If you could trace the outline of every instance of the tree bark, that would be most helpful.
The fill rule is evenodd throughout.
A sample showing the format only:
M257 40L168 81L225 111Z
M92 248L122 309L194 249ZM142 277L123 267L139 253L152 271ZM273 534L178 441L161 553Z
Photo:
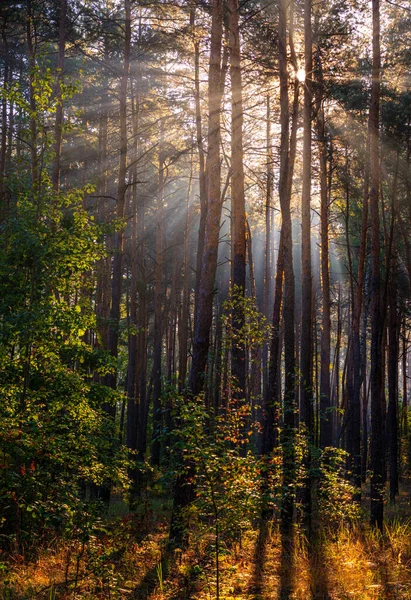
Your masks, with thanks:
M210 339L215 280L217 266L218 246L222 205L221 187L220 143L221 81L222 74L221 63L221 52L223 21L223 7L222 0L213 0L212 11L212 25L208 91L209 105L208 129L207 188L207 214L205 228L204 248L198 293L198 301L195 319L192 361L189 386L193 395L197 395L204 389L205 375Z
M54 191L60 192L61 157L63 124L64 113L63 112L63 103L61 89L61 84L63 80L65 55L66 34L67 0L60 0L59 36L58 49L57 75L56 80L56 94L57 102L54 131L55 129L54 142L54 156L52 170L51 180Z
M313 64L312 55L311 0L305 0L304 7L304 45L305 67L304 102L303 114L304 118L303 151L302 228L302 293L301 316L301 349L300 366L301 372L300 407L301 421L305 424L309 438L312 439L313 427L313 401L312 378L312 285L311 262L311 218L310 214L311 196L311 136L312 68Z
M246 389L246 352L242 338L242 332L244 325L244 308L241 302L245 295L246 273L246 229L243 156L243 111L240 43L238 0L228 0L229 22L230 68L232 99L231 130L231 166L232 172L231 181L232 230L233 236L231 244L232 252L233 291L238 301L232 317L233 333L232 358L232 375L236 391L234 396L240 401L244 401Z
M283 484L287 492L284 497L281 509L281 528L286 547L290 544L294 505L294 497L291 489L295 474L295 432L295 346L294 317L295 289L292 248L292 230L289 189L289 109L287 59L287 36L286 32L287 14L287 5L286 0L281 0L279 14L279 32L278 37L279 55L280 91L280 119L281 123L280 152L280 170L279 193L282 217L283 239L284 281L284 299L283 308L284 332L286 341L284 355L285 382L284 389L284 421L281 439L283 450Z
M398 439L398 366L399 344L399 335L400 329L398 316L396 274L396 256L393 254L391 262L390 284L389 321L388 325L389 333L388 362L388 394L389 398L387 419L388 433L389 458L390 488L390 501L395 503L395 499L399 492L399 473L398 458L399 454Z
M382 364L381 359L382 341L381 318L381 284L379 248L380 242L379 201L380 179L379 124L380 100L380 73L381 65L379 0L372 0L372 26L373 30L372 53L373 59L371 93L369 117L370 149L370 212L371 234L371 371L370 375L371 395L371 468L372 472L371 481L371 523L382 531L383 525L383 487L384 483L383 428L384 416L381 409L382 383Z
M153 382L153 432L151 450L151 464L158 466L160 463L160 436L162 424L162 409L161 405L162 383L162 354L163 332L163 290L163 216L164 194L164 159L163 148L164 144L163 139L163 124L162 122L160 137L161 137L159 159L159 172L158 191L156 213L156 242L155 265L154 308L153 362L153 370L152 374Z
M131 29L131 15L130 0L124 0L125 16L125 29L123 70L120 85L119 120L120 126L120 152L117 193L117 208L116 215L119 220L123 220L125 212L127 161L127 95L130 61ZM110 318L110 324L108 336L108 347L111 355L117 359L118 353L118 348L120 313L121 297L122 291L123 257L124 231L123 227L115 233L113 243L113 265L111 299ZM107 384L114 390L117 386L117 369L107 377ZM113 419L115 415L115 406L110 406L106 408Z

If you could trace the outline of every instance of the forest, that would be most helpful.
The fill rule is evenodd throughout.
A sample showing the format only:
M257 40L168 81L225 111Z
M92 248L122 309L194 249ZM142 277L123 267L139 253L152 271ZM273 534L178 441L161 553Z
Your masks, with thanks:
M141 600L411 600L411 2L401 0L1 0L0 13L0 599L4 600L132 599Z

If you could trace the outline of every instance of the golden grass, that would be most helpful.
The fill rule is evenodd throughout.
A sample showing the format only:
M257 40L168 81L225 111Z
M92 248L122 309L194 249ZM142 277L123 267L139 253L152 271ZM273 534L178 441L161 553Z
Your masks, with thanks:
M167 522L153 522L151 531L141 532L141 523L135 518L117 520L105 534L94 538L83 549L79 543L61 543L56 548L44 549L32 563L15 560L8 563L8 572L2 574L0 585L0 600L48 600L91 599L210 600L215 598L215 562L212 550L212 537L193 540L188 551L171 554L166 552ZM294 600L411 600L411 522L397 518L386 525L383 538L366 527L344 527L331 531L323 531L320 540L311 548L303 536L296 533L293 555L282 561L280 532L274 523L267 529L264 544L258 544L258 531L249 531L239 544L226 549L223 544L220 559L220 600L279 600L282 578L291 564L293 591L290 597Z

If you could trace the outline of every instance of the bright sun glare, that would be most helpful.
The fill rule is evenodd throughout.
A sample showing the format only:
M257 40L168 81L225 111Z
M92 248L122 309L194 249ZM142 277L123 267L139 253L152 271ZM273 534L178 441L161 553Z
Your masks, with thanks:
M296 76L299 81L302 82L305 80L305 69L303 68L299 68L296 73Z

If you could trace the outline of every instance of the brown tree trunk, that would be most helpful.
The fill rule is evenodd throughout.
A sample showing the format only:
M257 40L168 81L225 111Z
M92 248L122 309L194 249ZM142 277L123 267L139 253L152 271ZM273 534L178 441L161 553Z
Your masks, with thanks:
M367 243L368 207L369 181L369 169L368 160L366 159L364 178L364 185L362 219L361 231L360 250L358 262L358 269L353 307L352 330L352 365L353 369L352 376L352 444L353 466L353 480L358 492L357 496L360 497L361 493L361 480L362 476L361 455L361 389L362 383L361 362L361 346L360 327L363 302L365 271L365 262Z
M27 39L29 59L29 100L31 112L30 123L30 142L31 164L31 175L32 185L34 189L38 188L39 182L39 171L37 145L38 139L37 124L35 116L36 113L35 84L36 50L36 39L34 25L33 5L32 0L27 0Z
M272 320L272 333L267 393L264 399L264 406L265 412L263 428L262 454L269 454L278 443L278 436L277 432L281 401L281 344L282 338L281 323L284 277L284 230L282 225L280 235L275 282L274 302ZM296 153L299 104L299 82L295 78L294 88L293 108L291 118L291 131L289 135L289 149L285 166L287 171L284 175L284 179L280 181L280 194L284 194L283 204L290 207L293 175ZM292 10L290 20L290 48L293 56L293 35ZM288 94L287 98L283 97L283 109L289 120Z
M401 419L401 435L406 436L408 432L408 390L407 381L408 351L406 319L405 314L403 317L403 325L402 338L403 342L402 347L402 372L403 394L402 400Z
M266 173L266 195L265 218L265 240L264 263L264 280L263 303L263 313L268 321L272 315L270 313L271 309L272 269L273 260L272 257L272 242L274 223L274 217L272 201L273 191L273 164L272 147L271 124L271 110L270 95L267 91L266 106L266 150L267 154ZM268 390L268 342L264 342L262 351L263 389L263 397L266 402Z
M284 496L281 511L281 526L284 542L285 551L291 551L291 538L294 503L294 497L291 488L295 473L294 447L295 407L295 346L294 317L295 289L292 248L292 229L289 188L289 113L286 30L287 16L287 5L286 0L281 0L279 14L279 32L278 37L279 51L281 136L280 141L280 170L279 193L282 217L283 238L284 284L284 296L283 311L285 343L284 358L285 379L284 392L284 422L281 440L283 447L283 485L288 492Z
M127 91L129 74L131 35L131 17L130 0L124 0L125 16L125 27L123 71L120 84L119 120L120 138L120 152L117 193L117 206L116 217L121 221L124 217L125 212L127 161ZM120 313L122 286L124 232L122 228L114 234L113 247L113 265L109 332L108 337L108 348L112 357L118 358L118 348ZM107 383L112 389L116 389L117 383L117 370L107 377ZM110 406L107 411L114 419L115 411L115 406Z
M312 358L312 285L311 262L311 218L310 214L311 196L311 119L312 87L312 38L311 15L311 0L305 0L304 9L304 44L305 66L304 105L303 168L302 213L302 298L301 311L301 348L300 367L301 371L300 408L301 420L305 425L310 439L312 438L313 424Z
M398 444L398 366L399 344L399 335L400 329L398 316L396 274L396 257L394 253L391 262L391 272L389 310L389 321L388 325L389 333L388 362L388 392L389 398L387 420L389 454L390 492L390 500L394 503L399 491Z
M331 317L330 294L329 247L329 203L327 179L327 151L324 110L321 105L317 119L317 130L319 142L320 186L321 208L320 207L321 223L321 276L322 308L321 349L320 374L320 447L324 448L332 445L332 430L331 399L330 371L331 353Z
M204 247L205 226L207 210L207 193L206 184L205 157L202 128L201 106L200 95L200 51L199 42L196 35L195 24L195 8L192 8L190 14L190 25L192 32L194 48L195 84L195 109L196 131L196 139L199 161L199 188L200 210L200 219L198 237L196 271L195 294L195 300L194 315L197 311L198 295Z
M1 131L0 154L0 224L7 219L7 205L5 191L6 164L7 146L7 137L8 127L11 127L11 123L8 123L7 112L7 98L5 93L2 100L2 116ZM5 92L8 90L9 82L9 59L7 38L6 31L6 25L7 21L6 16L4 16L2 32L2 40L4 63L3 88Z
M250 372L249 381L247 384L247 391L250 398L252 411L252 422L256 422L261 423L261 408L260 404L261 396L261 347L254 344L251 345L250 352ZM256 299L257 295L255 278L251 229L247 218L247 249L249 272L251 298Z
M191 280L190 257L190 233L191 217L190 200L192 192L193 164L193 156L191 159L191 166L187 192L186 212L186 216L184 236L184 252L183 273L182 271L183 280L182 301L179 326L178 330L179 352L179 362L178 391L181 394L186 384L187 368L188 346L188 326L190 307L190 288Z
M238 0L228 0L229 22L230 66L232 101L231 130L231 166L232 172L231 181L232 230L233 236L231 245L232 249L232 267L233 277L232 282L234 293L239 301L245 296L246 273L246 235L244 181L243 154L243 111L240 42L238 6ZM241 338L244 324L244 309L240 301L238 303L232 317L234 343L232 347L232 374L236 393L235 398L244 400L246 389L246 363L245 348Z
M204 386L207 357L209 348L215 280L217 266L218 246L222 205L221 187L220 142L221 82L222 73L221 66L221 52L223 21L223 7L222 0L213 0L212 11L212 22L208 95L209 101L208 134L207 183L207 214L205 228L204 248L198 293L198 303L195 318L192 363L191 367L189 387L194 395L200 394Z
M161 124L161 146L159 156L159 163L158 202L156 209L156 242L155 265L154 308L153 362L153 370L152 374L153 382L153 431L151 451L151 463L158 466L160 462L160 437L162 422L161 404L162 384L162 354L163 332L163 290L163 216L164 194L164 185L163 124Z
M379 0L372 0L373 54L371 95L369 117L370 149L370 212L371 234L371 370L370 378L371 392L371 485L371 523L382 531L383 523L383 487L384 483L383 428L383 417L381 408L382 384L382 371L381 352L382 346L380 257L379 253L380 241L379 200L380 181L379 138L380 76L381 65Z
M59 192L60 188L61 158L62 139L63 119L63 102L61 90L61 84L63 80L65 54L66 34L67 0L60 0L59 36L58 49L57 75L56 80L56 95L57 103L55 119L55 127L54 156L52 170L51 180L54 191Z
M127 398L128 396L127 409L127 447L136 452L139 425L138 412L137 371L137 344L138 314L137 301L138 287L137 283L138 277L138 270L137 259L138 255L137 240L137 164L136 162L133 169L132 186L131 219L130 261L130 311L128 323L129 330L128 343ZM137 143L138 135L138 124L139 98L138 93L132 92L132 113L134 148L133 159L137 162L138 152L138 147ZM131 476L135 483L137 479L137 473L135 469L132 469Z

